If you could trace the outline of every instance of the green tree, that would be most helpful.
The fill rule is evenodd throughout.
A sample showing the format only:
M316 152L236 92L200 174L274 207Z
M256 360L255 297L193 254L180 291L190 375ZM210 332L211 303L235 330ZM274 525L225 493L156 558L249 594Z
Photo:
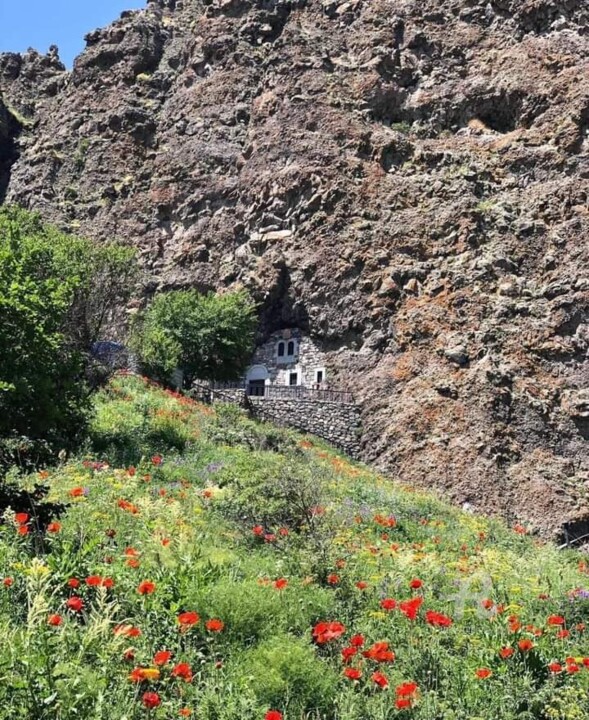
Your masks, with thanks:
M129 280L134 255L131 250L112 245L98 246L86 240L69 236L42 224L38 216L16 208L0 208L0 466L7 463L15 440L21 449L28 447L26 442L46 441L52 447L66 447L74 443L83 429L88 402L87 372L90 362L90 345L96 339L109 315L131 292L132 286Z
M145 312L139 316L133 332L132 346L147 372L161 380L167 380L176 367L183 370L186 384L196 378L214 380L229 380L237 378L248 364L253 348L257 317L255 305L246 291L203 295L194 290L183 290L158 294Z

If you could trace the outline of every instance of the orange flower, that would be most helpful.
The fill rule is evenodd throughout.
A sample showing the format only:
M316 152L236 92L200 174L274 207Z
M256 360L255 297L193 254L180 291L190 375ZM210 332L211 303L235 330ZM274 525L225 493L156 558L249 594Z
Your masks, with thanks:
M332 585L336 585L339 584L340 580L339 576L337 574L333 573L333 574L328 575L327 580L328 584Z
M9 577L5 577L2 582L3 586L7 588L12 586L14 581L13 582L13 578Z
M178 714L182 717L188 717L192 714L192 710L190 708L186 707L181 709L180 709Z
M78 497L83 496L84 492L83 488L81 487L74 487L76 488L72 488L69 492L70 497Z
M153 661L155 665L164 665L168 663L172 656L172 653L169 651L159 651L154 654Z
M19 525L17 529L17 533L22 536L28 535L30 531L30 529L28 525Z
M151 594L155 591L156 587L155 583L145 580L138 585L137 592L142 595L146 595Z
M566 622L564 617L559 615L550 615L547 619L547 625L552 626L561 626L565 625L565 621Z
M16 513L14 517L15 520L17 524L22 525L26 524L29 520L29 515L26 513L22 512L20 513Z
M221 632L224 628L224 622L219 619L210 619L205 623L206 629L212 632Z
M492 671L490 669L486 668L480 668L475 671L476 676L480 679L485 679L491 676L492 675Z
M193 676L190 665L187 663L179 663L171 670L171 676L181 678L186 682L192 682Z
M177 619L182 628L187 628L194 625L198 623L201 617L195 612L188 611L190 612L185 612L178 615Z
M534 647L534 643L531 640L527 639L523 639L518 642L518 646L519 648L522 652L526 652L530 650Z
M368 583L364 581L359 581L355 583L355 587L360 590L364 590L368 587Z
M47 532L55 534L56 533L60 532L60 531L62 527L61 523L60 523L56 521L49 523L47 527Z
M343 635L345 631L345 626L339 622L336 621L332 622L321 622L316 624L312 633L317 644L324 644L333 640L337 639Z
M504 647L503 647L499 650L499 654L501 658L506 659L512 656L514 652L514 648L508 646Z
M47 621L48 625L56 627L62 624L63 620L61 616L57 614L53 614L48 617Z
M389 647L389 642L376 642L368 649L362 652L363 656L376 662L394 662L395 658L395 654Z

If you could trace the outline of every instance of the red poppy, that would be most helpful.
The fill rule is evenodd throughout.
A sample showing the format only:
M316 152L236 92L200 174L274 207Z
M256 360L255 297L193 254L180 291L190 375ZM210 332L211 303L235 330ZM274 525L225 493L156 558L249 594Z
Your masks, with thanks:
M573 662L574 663L568 663L566 667L566 672L572 674L579 672L580 668L577 664Z
M76 488L72 488L69 492L70 497L78 497L83 496L84 492L83 488L81 487L74 487Z
M164 665L168 663L172 656L172 653L169 651L159 651L154 654L153 661L155 665Z
M358 649L354 647L344 647L341 652L343 662L347 664L357 653Z
M55 534L56 533L60 532L60 531L62 527L61 523L60 523L56 521L49 523L47 527L47 532Z
M289 532L288 528L284 527L281 527L278 532L280 536L285 537L289 536Z
M549 669L551 673L556 674L562 672L563 668L561 664L557 662L553 662L548 665L548 669Z
M415 620L420 608L423 603L423 597L415 597L410 600L402 601L399 605L400 610L407 618L411 620Z
M283 714L276 710L269 710L265 715L265 720L283 720Z
M480 679L485 679L491 676L492 675L492 671L490 669L486 668L480 668L475 671L476 676Z
M344 673L345 677L351 680L355 681L359 680L362 676L362 674L360 670L353 668L345 668Z
M16 513L14 517L15 520L17 524L21 525L26 524L29 520L29 515L26 513L22 512L20 513Z
M513 648L508 646L504 646L506 647L502 647L499 651L499 654L501 658L506 659L512 656L514 652Z
M73 589L78 588L80 584L79 580L75 578L70 578L67 582L68 587L72 588Z
M332 585L336 585L339 584L340 580L339 576L336 574L332 574L328 575L327 580L328 584Z
M148 709L154 709L158 707L161 703L161 699L157 693L148 691L143 694L142 698L142 702L144 706Z
M276 535L272 533L269 533L264 535L264 541L267 543L272 543L276 541Z
M527 639L523 639L518 642L518 646L519 648L522 652L526 652L530 650L534 647L534 643L531 640Z
M368 583L364 581L359 581L355 583L355 587L360 590L364 590L368 587Z
M288 580L284 578L281 578L274 581L274 585L275 589L280 590L286 588L288 584Z
M80 612L84 606L84 602L82 598L78 596L73 596L66 601L66 607L71 610L75 612Z
M198 623L201 617L195 612L190 611L179 614L177 618L178 622L182 627L187 628L194 625Z
M451 618L441 613L434 611L430 610L425 613L425 619L427 623L433 626L440 627L450 627L453 623Z
M163 461L163 457L160 455L154 455L151 459L153 465L157 466L161 465Z
M395 658L395 653L390 649L389 644L390 643L381 641L382 642L376 642L368 649L362 652L363 656L376 662L394 662Z
M184 662L183 663L179 663L172 669L171 673L172 677L177 677L182 679L187 682L192 682L193 676L190 665Z
M570 632L569 631L565 629L560 629L556 634L556 638L560 639L564 639L570 636Z
M30 529L28 525L19 525L17 529L17 533L22 536L28 535L30 531Z
M481 602L481 606L487 610L491 610L494 606L494 601L488 598L487 599L483 599Z
M418 688L417 683L413 682L406 682L396 687L395 691L396 697L409 697L413 695L417 692Z
M53 614L48 617L47 621L48 625L56 627L61 625L63 621L62 617L58 614Z
M382 689L386 689L389 684L387 677L383 674L377 671L372 674L371 678L375 684L376 684Z
M415 578L410 581L409 585L411 589L420 589L423 585L423 581L417 578Z
M138 637L141 635L141 631L139 628L129 625L122 624L114 627L113 631L115 635L122 635L128 637Z
M111 578L103 578L101 583L102 587L109 589L113 588L115 583L113 579Z
M364 643L364 637L360 634L356 634L350 638L350 645L351 645L355 647L362 647Z
M397 697L395 701L395 707L398 709L403 709L410 708L411 706L411 699L407 698L401 698Z
M255 536L260 537L264 535L264 530L263 526L259 525L257 525L252 528L252 532Z
M321 622L315 625L313 632L313 637L318 644L324 644L333 640L337 639L343 635L345 631L345 626L339 622L335 621L333 622Z
M102 584L102 580L101 576L97 575L93 575L86 578L86 584L91 587L96 587L101 585Z
M7 577L3 579L3 586L7 588L12 586L14 581L13 582L13 578L9 577Z
M188 717L192 714L192 710L190 708L186 707L181 709L180 709L178 714L182 717Z
M221 632L224 628L224 622L219 619L210 619L205 623L207 631L214 632Z
M397 605L397 601L391 598L384 598L380 603L380 607L385 610L390 611L395 609Z
M550 615L547 619L547 625L552 626L561 626L565 625L565 621L566 622L564 617L559 615Z
M155 591L156 587L155 583L145 580L138 585L137 592L142 595L146 595L151 594Z

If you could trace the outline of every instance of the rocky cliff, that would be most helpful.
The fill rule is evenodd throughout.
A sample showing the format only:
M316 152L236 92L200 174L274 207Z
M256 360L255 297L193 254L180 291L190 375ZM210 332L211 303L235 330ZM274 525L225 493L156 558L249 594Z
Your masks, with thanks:
M98 238L122 238L137 246L149 278L148 289L191 285L204 289L246 284L262 303L264 331L291 324L306 328L325 346L341 384L352 387L363 404L364 457L408 483L439 488L456 501L555 533L566 524L578 532L589 519L589 312L589 134L589 7L584 0L193 0L152 0L146 10L125 13L110 27L88 34L86 49L67 73L56 52L0 55L0 198L35 209L61 227Z

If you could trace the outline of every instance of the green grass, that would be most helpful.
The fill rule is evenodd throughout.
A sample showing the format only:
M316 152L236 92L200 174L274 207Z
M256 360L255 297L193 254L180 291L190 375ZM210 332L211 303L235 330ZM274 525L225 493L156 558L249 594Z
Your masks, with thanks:
M318 441L249 420L233 408L212 409L158 389L139 378L119 377L97 397L87 456L44 474L21 479L25 489L41 481L48 487L47 502L65 506L52 532L40 533L32 517L25 535L10 510L0 531L0 579L11 579L0 588L0 719L119 720L190 717L206 720L262 720L270 709L281 712L286 720L439 720L578 719L589 718L589 660L584 660L589 602L580 591L589 585L586 565L572 552L563 553L501 523L464 514L429 495L391 481L327 448ZM312 630L320 622L341 622L342 632L328 642L314 642ZM387 642L395 657L376 659L362 655L377 642ZM399 609L400 602L421 598L414 620ZM184 612L197 612L199 621L183 630L177 619ZM169 663L154 665L156 651L172 652ZM427 621L429 610L451 619L438 625ZM81 612L66 607L73 595L84 600ZM147 668L148 679L129 680L135 668ZM93 576L110 579L105 588L85 582ZM384 690L371 678L379 671L389 684ZM153 593L137 592L143 580L154 583ZM206 629L210 619L222 620L222 631ZM418 685L408 696L399 695L405 682ZM359 670L360 680L346 678L345 669ZM549 616L563 616L565 625L549 624ZM189 675L179 676L178 663L187 663ZM397 601L396 609L382 608L385 599ZM62 618L59 626L47 623L52 614ZM352 656L354 635L363 643ZM481 668L492 671L486 679L476 676ZM563 669L553 673L548 666L557 661ZM513 652L501 658L502 647Z

